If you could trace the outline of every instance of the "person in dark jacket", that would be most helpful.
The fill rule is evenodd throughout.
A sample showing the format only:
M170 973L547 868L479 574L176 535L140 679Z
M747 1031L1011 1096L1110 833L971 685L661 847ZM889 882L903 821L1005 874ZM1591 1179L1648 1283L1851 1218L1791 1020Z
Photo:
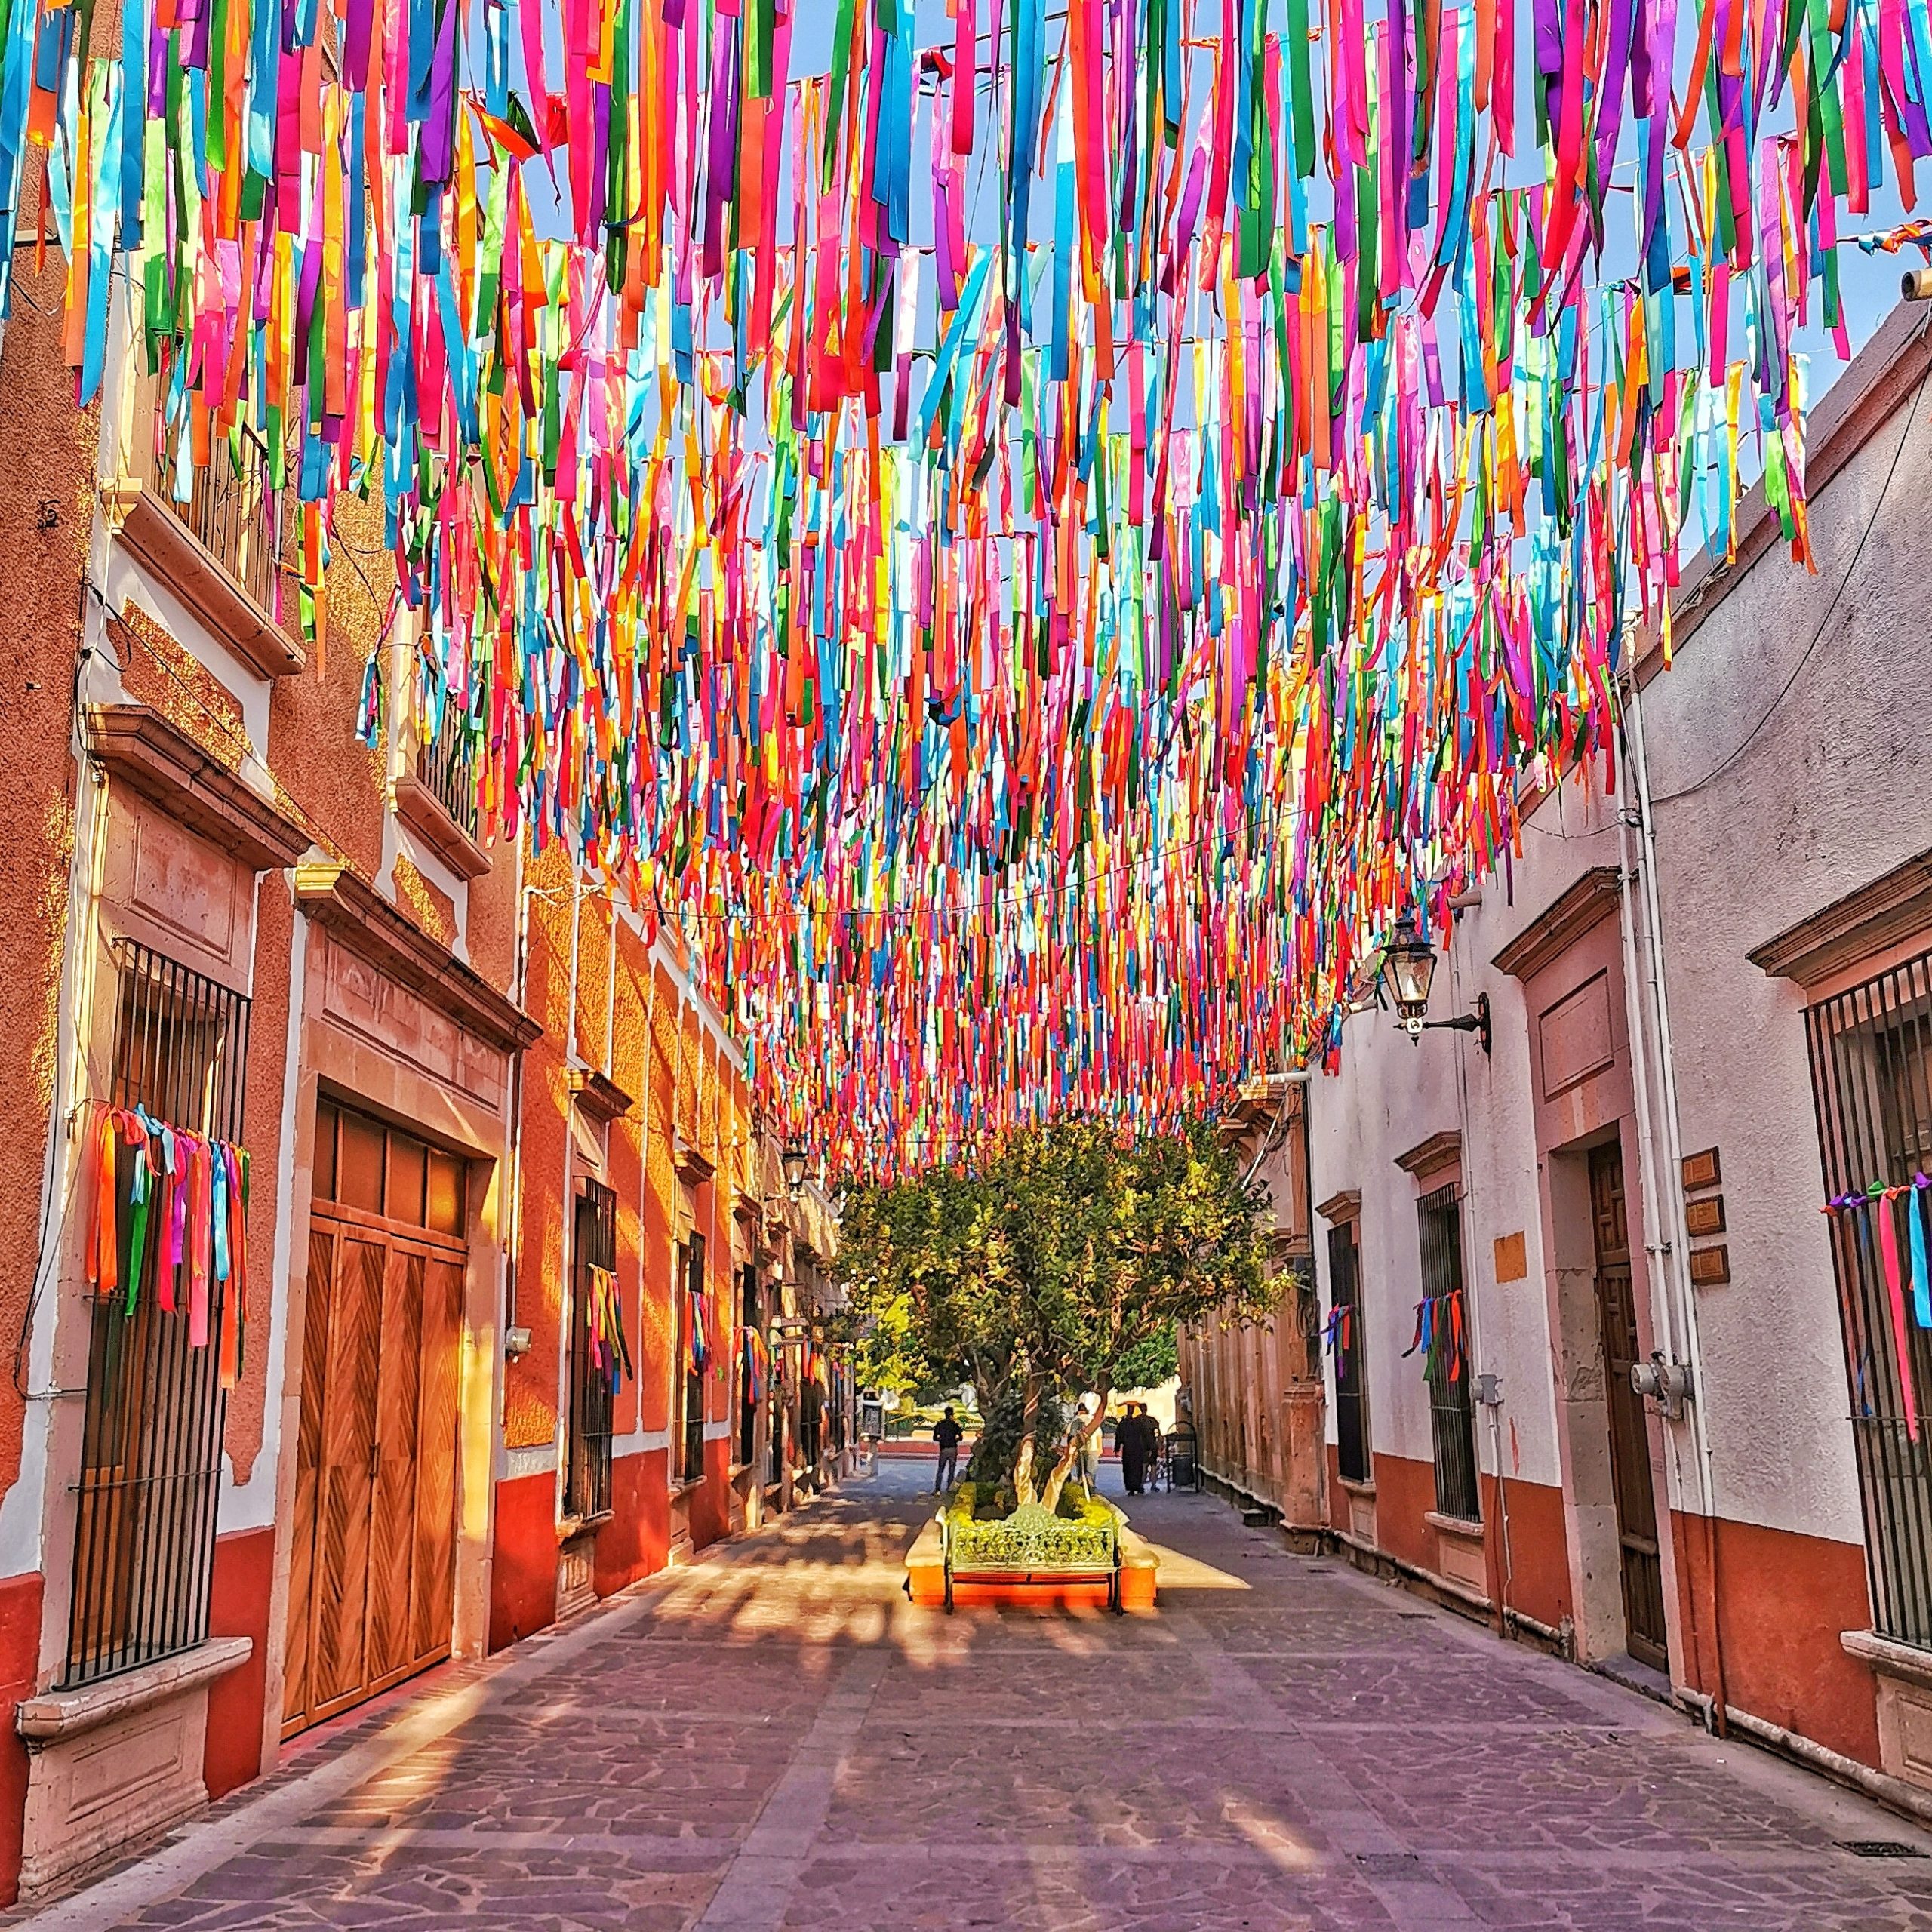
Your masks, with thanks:
M937 1493L949 1487L956 1478L958 1447L964 1434L951 1406L948 1406L933 1432L938 1453L934 1491Z
M1158 1488L1164 1435L1158 1419L1150 1410L1143 1405L1138 1419L1142 1430L1145 1464L1144 1481L1149 1487Z
M1127 1494L1137 1496L1143 1494L1146 1468L1146 1441L1139 1404L1128 1403L1116 1430L1116 1438L1121 1456L1124 1484Z

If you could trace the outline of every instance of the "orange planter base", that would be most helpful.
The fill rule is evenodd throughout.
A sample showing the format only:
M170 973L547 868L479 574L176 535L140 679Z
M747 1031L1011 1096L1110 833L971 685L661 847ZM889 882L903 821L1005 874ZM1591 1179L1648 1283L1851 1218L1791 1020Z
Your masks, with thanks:
M1105 1583L1048 1580L955 1581L953 1594L955 1607L983 1606L1106 1611L1109 1592ZM915 1607L943 1608L946 1599L945 1572L936 1522L918 1537L906 1560L908 1595ZM1128 1552L1120 1578L1121 1607L1128 1612L1151 1613L1156 1607L1157 1562L1143 1543Z

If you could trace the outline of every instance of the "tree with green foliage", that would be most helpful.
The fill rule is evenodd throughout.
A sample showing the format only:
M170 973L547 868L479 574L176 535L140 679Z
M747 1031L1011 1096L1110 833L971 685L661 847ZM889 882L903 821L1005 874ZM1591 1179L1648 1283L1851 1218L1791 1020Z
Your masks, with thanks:
M1003 1470L1018 1503L1054 1507L1087 1435L1098 1429L1114 1389L1150 1386L1171 1371L1175 1326L1216 1312L1240 1321L1264 1318L1276 1299L1266 1266L1266 1190L1249 1183L1223 1138L1208 1124L1131 1142L1097 1124L1067 1121L1011 1136L976 1164L849 1190L841 1210L838 1265L862 1378L891 1386L950 1379L971 1383L990 1433L998 1416L1011 1459ZM1069 1438L1063 1418L1069 1401L1090 1390L1100 1398L1086 1429Z

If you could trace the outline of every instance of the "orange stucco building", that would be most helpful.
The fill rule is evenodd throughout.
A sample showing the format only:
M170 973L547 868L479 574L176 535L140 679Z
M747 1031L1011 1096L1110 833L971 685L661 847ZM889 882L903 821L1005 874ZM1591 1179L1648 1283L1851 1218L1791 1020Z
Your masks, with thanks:
M0 589L8 613L0 700L10 781L0 792L0 1051L14 1155L0 1171L0 1308L17 1347L0 1404L0 1898L42 1891L263 1771L286 1741L420 1670L512 1641L777 1508L833 1475L848 1438L850 1389L811 1336L834 1236L817 1189L790 1195L734 1040L676 946L551 852L478 844L460 728L421 737L408 614L391 623L379 521L337 531L322 635L305 646L260 453L177 503L157 462L152 389L115 355L99 407L76 413L63 352L60 254L38 270L28 237L0 354ZM162 1128L247 1155L246 1208L231 1223L246 1262L217 1294L208 1346L165 1306L161 1241L127 1245L135 1193L164 1182ZM112 1111L142 1143L115 1154L121 1294L101 1292L94 1232ZM357 735L374 653L379 727ZM232 1377L219 1364L246 1275Z

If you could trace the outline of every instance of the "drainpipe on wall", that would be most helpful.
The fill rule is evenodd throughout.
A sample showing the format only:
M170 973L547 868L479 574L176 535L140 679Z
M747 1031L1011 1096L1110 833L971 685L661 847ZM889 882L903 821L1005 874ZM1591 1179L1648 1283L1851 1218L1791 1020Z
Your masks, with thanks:
M1498 1517L1497 1539L1484 1537L1485 1574L1492 1606L1491 1625L1499 1637L1505 1634L1513 1612L1508 1599L1513 1576L1498 1404L1487 1403ZM1454 1063L1463 1203L1472 1203L1473 1163L1469 1132L1466 1065L1459 1041ZM1471 1376L1484 1327L1478 1318L1477 1285L1481 1270L1467 1264L1464 1256L1465 1303L1468 1337L1464 1373ZM1458 1011L1463 1005L1458 965L1453 943L1445 942L1444 951L1449 964L1453 1006ZM1460 1244L1473 1213L1457 1216Z
M516 1324L522 1211L524 1053L512 1056L511 1110L509 1122L504 1219L506 1262L503 1318L505 1342L509 1328ZM537 888L525 879L525 844L520 835L516 841L515 915L512 983L514 1002L520 1010L526 1010L529 905ZM499 1425L502 1418L500 1380Z
M576 1124L574 1107L567 1089L561 1177L556 1414L553 1441L558 1449L555 1482L556 1514L560 1522L564 1515L568 1457L563 1453L570 1398L570 1340L574 1310L572 1291L576 1217L572 1188ZM571 929L565 1018L565 1066L579 1062L577 1023L582 893L580 873L574 861L571 875Z
M1675 1304L1669 1342L1672 1357L1686 1361L1691 1374L1688 1415L1697 1469L1714 1689L1712 1708L1717 1735L1726 1735L1727 1698L1718 1605L1714 1472L1706 1417L1702 1355L1694 1296L1687 1274L1689 1238L1683 1204L1681 1137L1657 884L1657 853L1647 773L1641 684L1632 664L1625 737L1626 767L1633 777L1640 858L1634 872L1626 855L1629 821L1619 811L1620 841L1624 852L1621 897L1630 951L1634 952L1637 909L1630 896L1633 878L1641 884L1645 967L1642 978L1650 995L1651 1026L1638 1026L1633 1073L1656 1051L1663 1143L1657 1203L1667 1320ZM1649 1124L1649 1105L1639 1099L1640 1131Z
M1660 1340L1670 1360L1681 1359L1675 1293L1659 1217L1664 1186L1660 1183L1650 1088L1650 1057L1636 940L1636 909L1632 893L1637 872L1629 843L1630 825L1623 808L1617 811L1620 931L1638 1147L1643 1234L1651 1305L1663 1325ZM1697 1649L1697 1592L1694 1588L1682 1595L1690 1619L1687 1677L1694 1674ZM1705 1709L1707 1717L1720 1706L1687 1685L1672 1684L1674 1694ZM1680 1492L1684 1485L1676 1435L1666 1423L1664 1431ZM1666 1490L1666 1511L1672 1500Z

